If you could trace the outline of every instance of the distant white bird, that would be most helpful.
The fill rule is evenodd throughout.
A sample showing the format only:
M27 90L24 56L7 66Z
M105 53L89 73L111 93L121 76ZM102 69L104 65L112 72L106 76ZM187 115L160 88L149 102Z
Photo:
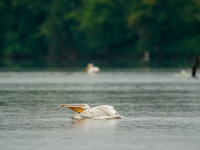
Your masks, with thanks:
M91 64L90 62L84 70L85 71L88 73L96 73L100 72L100 71L99 67L93 66L92 62Z
M173 75L176 77L190 77L190 73L189 75L185 70L181 70L181 73L177 73Z
M67 107L78 113L73 116L74 119L83 119L87 118L98 119L118 119L123 117L119 115L116 111L113 106L105 105L98 106L90 108L91 107L87 104L61 104L58 106L63 107Z

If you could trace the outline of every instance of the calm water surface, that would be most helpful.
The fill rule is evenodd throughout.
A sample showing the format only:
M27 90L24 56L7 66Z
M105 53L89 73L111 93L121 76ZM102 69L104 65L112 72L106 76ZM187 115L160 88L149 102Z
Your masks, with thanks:
M78 149L93 150L103 149L114 150L123 150L199 150L200 144L200 79L196 79L180 77L174 77L174 74L180 71L179 69L168 70L160 69L137 70L133 69L122 69L116 70L106 70L97 75L89 75L79 71L64 71L56 72L44 71L12 72L13 71L0 72L0 149L3 150L49 150L53 149L64 150ZM75 114L72 110L65 108L60 108L56 107L61 103L86 103L92 106L106 104L114 106L118 113L124 117L123 119L109 120L72 120L71 117Z

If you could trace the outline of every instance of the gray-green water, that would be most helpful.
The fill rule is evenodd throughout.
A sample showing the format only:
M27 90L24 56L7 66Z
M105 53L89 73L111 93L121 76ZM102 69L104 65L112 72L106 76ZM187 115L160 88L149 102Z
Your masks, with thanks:
M99 149L120 150L125 149L130 150L198 150L200 146L200 79L185 78L181 77L177 78L172 75L180 71L179 69L169 70L160 69L138 70L131 69L127 70L115 70L110 71L106 70L97 75L91 76L79 71L67 72L69 71L55 72L30 71L28 72L0 72L0 149L3 150L47 150L56 149L60 150L75 149L97 150ZM65 108L55 108L61 103L86 103L92 106L106 104L114 106L118 113L124 117L123 119L111 120L72 120L71 117L75 114L72 110Z

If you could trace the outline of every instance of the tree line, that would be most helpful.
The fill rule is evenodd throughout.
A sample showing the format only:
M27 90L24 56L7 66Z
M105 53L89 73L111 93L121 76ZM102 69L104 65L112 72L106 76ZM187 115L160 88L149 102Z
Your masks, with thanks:
M110 0L22 0L0 0L0 57L2 60L7 59L16 61L26 59L53 61L65 61L69 63L75 63L81 59L86 59L90 60L97 59L107 60L118 59L139 59L145 51L149 52L152 59L168 59L185 58L189 56L199 54L200 50L200 0Z

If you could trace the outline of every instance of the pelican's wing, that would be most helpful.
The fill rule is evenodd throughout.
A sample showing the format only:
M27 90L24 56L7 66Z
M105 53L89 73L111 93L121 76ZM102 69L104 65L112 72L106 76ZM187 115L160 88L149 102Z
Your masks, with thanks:
M89 118L100 117L108 116L115 117L120 115L115 111L113 106L105 105L100 105L102 106L97 106L90 109L84 111L80 113L80 116L85 118Z
M99 67L95 67L93 68L95 72L99 72L100 71Z
M87 72L90 73L98 73L100 71L99 67L92 67L88 69Z

